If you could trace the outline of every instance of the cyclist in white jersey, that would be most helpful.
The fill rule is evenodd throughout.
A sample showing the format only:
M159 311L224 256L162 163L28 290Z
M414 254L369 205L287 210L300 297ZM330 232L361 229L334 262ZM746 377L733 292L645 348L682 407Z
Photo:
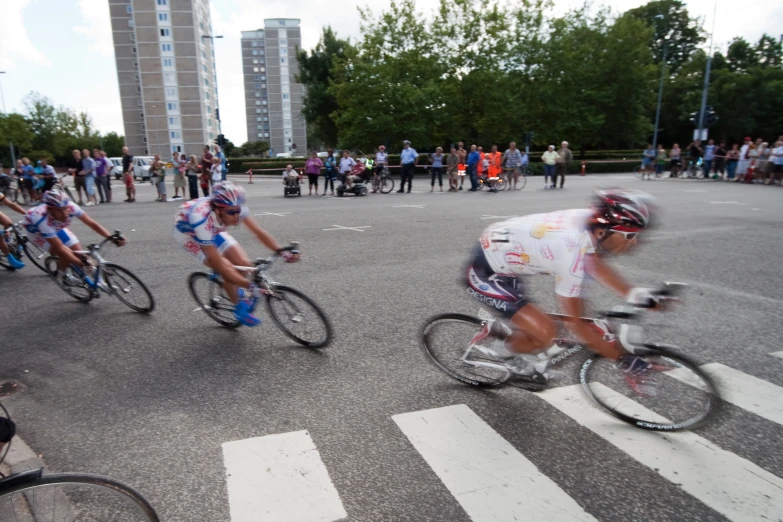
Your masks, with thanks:
M593 209L577 209L525 216L494 224L485 230L473 252L467 271L467 293L509 318L514 331L505 341L494 339L488 348L491 354L507 360L509 369L523 375L537 374L540 378L545 372L545 364L535 364L538 359L527 355L545 351L548 356L554 355L560 350L553 345L556 329L555 322L525 295L523 281L520 276L545 274L554 276L557 297L564 314L571 317L582 317L584 308L583 291L585 276L589 276L634 304L652 304L654 300L648 290L631 286L601 258L600 250L613 254L621 254L636 246L638 233L651 224L652 197L644 193L618 190L599 190ZM569 329L592 349L604 356L614 359L627 357L625 368L635 372L643 370L645 363L642 359L627 355L617 344L607 341L600 333L583 321L574 321L568 324Z
M13 227L13 222L2 212L0 212L0 253L6 257L9 265L14 271L25 267L25 264L15 257L14 253L10 251L4 239L4 234ZM4 193L0 192L0 204L8 207L20 214L25 215L26 211L16 203L9 200Z
M235 318L247 326L257 326L261 321L250 312L252 296L260 296L260 289L248 280L246 274L233 267L238 266L252 266L252 262L244 250L231 235L226 232L227 227L236 226L241 222L266 247L280 254L286 262L295 262L299 260L299 255L283 250L276 240L251 217L245 202L245 190L228 181L214 184L212 195L188 202L179 208L176 215L173 234L178 245L221 276L223 287L236 306Z

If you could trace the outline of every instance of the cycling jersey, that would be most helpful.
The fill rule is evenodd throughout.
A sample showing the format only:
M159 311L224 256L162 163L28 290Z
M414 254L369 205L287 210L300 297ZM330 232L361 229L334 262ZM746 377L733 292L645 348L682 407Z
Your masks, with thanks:
M58 232L65 229L70 225L72 218L79 218L85 213L80 207L70 200L66 209L67 209L67 218L63 221L57 221L53 217L47 210L47 206L43 204L39 204L28 211L25 215L24 221L26 230L33 234L38 235L46 239L52 238L58 235Z
M569 297L577 297L581 296L584 277L585 255L595 253L595 245L587 226L588 220L593 212L587 209L574 209L550 213L529 215L494 224L487 228L480 238L480 243L485 257L493 272L501 276L512 276L546 274L555 275L556 285L555 290L558 295Z
M175 226L176 230L191 237L197 244L202 246L215 244L216 238L221 232L225 231L227 227L219 223L217 218L212 208L212 197L205 197L187 202L178 209L175 220ZM243 205L241 208L240 221L244 219L249 215L248 207Z

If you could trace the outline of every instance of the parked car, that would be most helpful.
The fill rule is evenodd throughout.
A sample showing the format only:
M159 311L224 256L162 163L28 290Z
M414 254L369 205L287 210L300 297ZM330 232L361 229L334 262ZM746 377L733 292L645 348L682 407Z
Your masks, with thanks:
M112 176L119 181L122 177L122 157L111 157L109 159L113 165L109 175Z
M134 179L136 180L140 179L144 181L150 180L150 174L149 172L151 163L154 159L154 156L135 156L134 159Z

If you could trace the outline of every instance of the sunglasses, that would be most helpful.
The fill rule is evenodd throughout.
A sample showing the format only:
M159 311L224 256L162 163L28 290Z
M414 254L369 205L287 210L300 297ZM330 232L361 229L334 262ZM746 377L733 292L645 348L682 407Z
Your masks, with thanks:
M622 234L626 240L630 241L637 237L639 233L640 232L629 232L617 230L612 229L611 232L619 234Z
M222 212L230 216L233 216L240 215L242 211L242 209L222 209Z

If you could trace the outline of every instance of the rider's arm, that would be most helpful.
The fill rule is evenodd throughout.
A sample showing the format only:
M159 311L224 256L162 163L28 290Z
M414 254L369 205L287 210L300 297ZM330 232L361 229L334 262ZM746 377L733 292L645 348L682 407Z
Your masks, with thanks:
M562 310L570 319L566 321L567 328L579 339L588 344L590 348L607 358L616 359L622 355L622 350L617 346L609 343L603 339L603 337L586 322L581 320L584 308L582 298L576 297L566 297L558 294L558 299Z
M23 215L26 214L25 210L20 206L16 203L11 201L6 197L0 200L0 201L0 202L18 213Z
M262 244L273 251L278 251L281 247L278 242L255 221L252 217L249 216L242 220L245 225Z
M604 286L614 291L615 293L624 298L628 295L632 288L615 270L596 254L589 254L585 256L585 270L592 278L597 280Z

